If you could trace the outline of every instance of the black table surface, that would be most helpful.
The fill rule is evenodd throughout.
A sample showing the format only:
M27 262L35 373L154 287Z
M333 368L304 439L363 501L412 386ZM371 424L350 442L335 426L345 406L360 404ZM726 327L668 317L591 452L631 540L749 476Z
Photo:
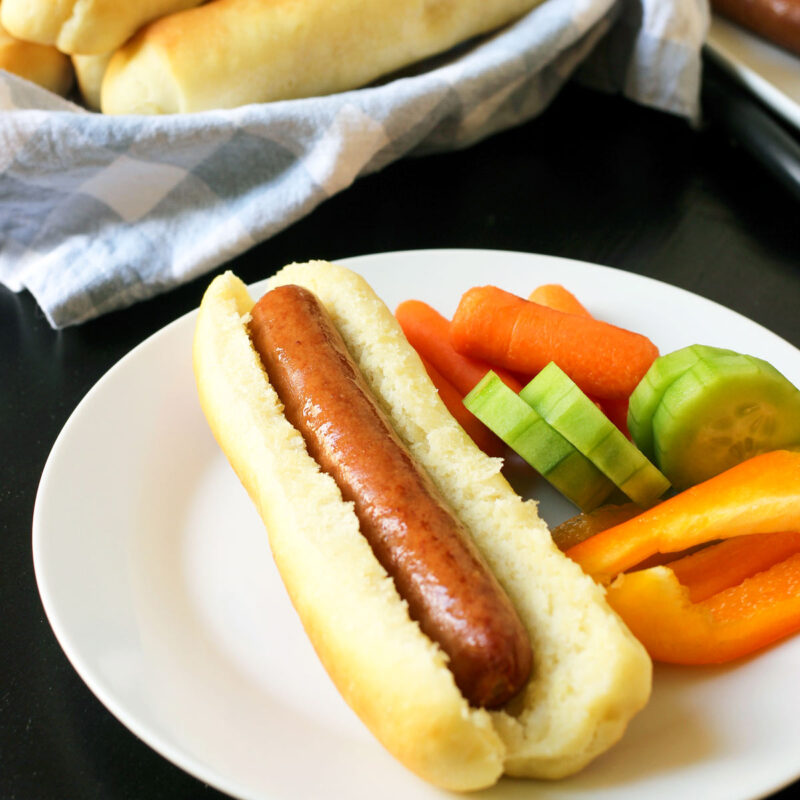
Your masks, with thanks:
M798 205L760 166L714 125L694 128L681 119L614 97L570 85L539 118L462 151L407 159L359 181L295 225L232 262L233 269L247 282L263 278L290 261L435 247L493 248L555 255L603 264L671 283L732 308L800 347L800 243ZM0 798L34 800L73 798L210 798L223 796L164 760L119 723L88 690L65 658L46 620L37 591L31 556L31 520L37 485L51 446L73 409L104 372L142 340L198 304L209 275L152 300L64 331L52 331L30 295L0 291L0 609Z

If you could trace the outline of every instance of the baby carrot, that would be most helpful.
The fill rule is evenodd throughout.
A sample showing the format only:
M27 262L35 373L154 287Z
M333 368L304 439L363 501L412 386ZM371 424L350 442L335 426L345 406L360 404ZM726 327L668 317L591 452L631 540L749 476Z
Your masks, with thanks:
M630 394L658 355L658 350L647 337L589 317L565 313L521 298L492 286L472 288L463 295L450 326L450 339L455 350L464 355L498 365L517 373L535 375L552 360L587 393L599 399L624 397Z
M426 359L422 357L423 364L431 380L436 387L440 397L452 415L479 448L488 455L498 457L504 453L504 446L501 440L496 436L465 407L461 393Z
M800 530L800 453L778 450L756 456L729 469L668 499L628 521L605 530L567 550L567 555L580 564L584 571L600 580L606 580L639 564L657 553L678 552L701 543L755 533L771 533Z
M430 363L462 394L462 398L467 395L492 367L483 362L456 352L451 343L449 334L451 323L442 315L426 303L416 300L406 300L397 307L395 315L409 342L420 355ZM522 388L520 381L506 371L494 369L504 383L518 393Z
M588 318L593 318L590 313L570 291L560 284L545 284L538 287L528 296L528 300L567 313L572 313ZM629 397L622 397L618 398L607 398L602 401L595 401L605 414L627 438L631 438L627 425L627 420Z
M571 313L586 317L592 316L588 311L572 293L561 284L542 284L535 289L528 295L528 300L566 313Z

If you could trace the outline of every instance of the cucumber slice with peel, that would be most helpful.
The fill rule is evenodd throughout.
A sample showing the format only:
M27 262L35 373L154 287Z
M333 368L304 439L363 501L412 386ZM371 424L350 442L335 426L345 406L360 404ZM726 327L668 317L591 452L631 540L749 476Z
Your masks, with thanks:
M652 418L653 438L656 462L677 489L683 489L705 480L751 457L770 450L800 448L800 390L768 362L752 356L737 354L704 356L671 383L664 393Z
M526 402L632 500L642 506L650 506L663 495L670 485L668 480L555 363L551 362L521 390L520 397Z
M730 350L695 344L657 357L632 394L629 400L627 423L629 432L637 447L651 460L656 460L653 441L653 416L665 392L674 381L700 360L704 360L739 355Z
M464 399L464 405L472 413L568 499L584 511L592 510L602 504L612 493L615 487L600 471L511 389L504 384L495 373L489 372Z

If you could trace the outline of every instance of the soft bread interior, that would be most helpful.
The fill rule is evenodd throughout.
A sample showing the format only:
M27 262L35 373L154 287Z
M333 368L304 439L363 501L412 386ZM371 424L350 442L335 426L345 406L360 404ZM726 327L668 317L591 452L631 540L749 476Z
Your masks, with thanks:
M603 590L557 550L532 501L521 501L500 473L501 461L484 456L445 409L419 360L388 309L359 275L323 261L285 267L269 284L297 283L313 290L328 309L356 361L402 437L459 514L515 604L531 637L536 666L525 690L505 711L490 712L469 708L457 690L440 651L420 631L363 538L350 507L342 503L337 486L306 454L300 435L281 417L279 401L267 381L243 325L253 303L240 281L229 272L213 281L202 303L195 336L194 363L202 407L217 438L263 516L278 567L314 647L343 696L388 750L423 778L448 789L476 789L492 784L503 773L525 777L557 778L575 772L619 739L631 717L648 701L652 665L643 648L605 602Z

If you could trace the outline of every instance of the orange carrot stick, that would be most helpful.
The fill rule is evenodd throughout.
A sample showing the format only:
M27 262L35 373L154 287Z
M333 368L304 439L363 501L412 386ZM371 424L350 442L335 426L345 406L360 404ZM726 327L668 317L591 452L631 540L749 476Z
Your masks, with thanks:
M504 443L494 434L464 406L462 394L426 359L422 357L423 364L431 380L436 387L440 397L452 415L480 449L488 455L498 457L504 453Z
M668 499L628 521L601 532L567 550L567 555L580 564L585 572L604 582L659 553L677 552L705 542L755 533L771 533L800 530L800 452L778 450L756 456L729 469Z
M416 300L406 300L397 307L395 314L409 342L420 355L430 363L462 394L462 399L480 381L491 368L487 363L465 356L455 351L450 342L449 332L451 323L442 315L426 303ZM522 384L512 375L503 370L494 369L504 383L518 393L522 388Z
M527 300L567 313L571 313L590 318L593 317L574 295L561 284L544 284L539 286L530 293Z
M714 544L669 563L679 582L689 590L690 599L694 603L704 600L721 591L731 587L800 551L800 532L779 532L771 534L752 534Z
M688 589L680 584L673 570L664 566L623 574L608 588L607 599L655 660L681 664L704 664L721 663L747 655L800 630L800 552L767 569L698 603L691 603Z
M570 291L560 284L545 284L538 287L529 295L528 300L567 313L572 313L588 318L594 318L590 313ZM608 398L602 401L594 401L603 412L627 438L631 439L627 424L627 417L629 400L628 396L614 399Z
M555 310L523 299L496 287L487 286L472 288L463 295L450 326L450 340L457 352L523 374L536 374L551 361L556 362L585 392L600 399L624 397L630 394L658 355L658 350L647 337L597 320Z

